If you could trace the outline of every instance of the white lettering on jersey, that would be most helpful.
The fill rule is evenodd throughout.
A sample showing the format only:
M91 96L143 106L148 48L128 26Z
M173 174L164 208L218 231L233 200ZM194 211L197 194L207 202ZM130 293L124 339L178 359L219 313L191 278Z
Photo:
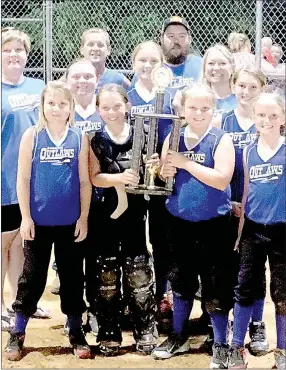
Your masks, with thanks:
M183 155L198 163L204 163L205 161L205 153L195 153L192 151L187 151L182 153Z
M239 148L242 149L253 140L255 139L257 135L256 133L238 132L229 132L229 134L231 137L233 141L234 146Z
M99 121L100 122L93 122L89 120L84 120L86 121L77 121L75 122L77 127L80 128L83 132L88 133L92 131L97 131L101 129L102 125L103 124Z
M191 77L175 76L171 83L170 83L169 87L172 88L181 88L190 85L194 82L194 79Z
M21 109L29 111L29 110L33 110L34 108L39 106L40 98L40 94L29 94L25 93L25 94L12 95L8 96L8 100L10 104L13 109L13 111L19 110Z
M131 109L131 115L133 118L133 115L137 113L137 114L146 113L154 113L154 110L155 108L153 104L145 104L147 105L133 106Z
M73 159L75 154L73 149L68 149L60 147L46 147L42 148L41 147L40 156L40 162L43 163L47 163L60 164L67 163L71 162L71 159Z
M256 166L251 166L249 170L249 174L250 180L255 181L263 182L267 182L280 179L279 178L279 176L283 174L283 165L271 165L271 163L264 163L266 164L254 165Z

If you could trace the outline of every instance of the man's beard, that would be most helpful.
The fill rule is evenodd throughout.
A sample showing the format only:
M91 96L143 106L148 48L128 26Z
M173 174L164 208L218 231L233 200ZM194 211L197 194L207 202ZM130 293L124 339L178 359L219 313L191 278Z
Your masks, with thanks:
M171 51L167 51L162 44L162 47L165 57L166 62L170 64L177 65L184 63L189 53L189 48L183 49L179 55L174 56Z

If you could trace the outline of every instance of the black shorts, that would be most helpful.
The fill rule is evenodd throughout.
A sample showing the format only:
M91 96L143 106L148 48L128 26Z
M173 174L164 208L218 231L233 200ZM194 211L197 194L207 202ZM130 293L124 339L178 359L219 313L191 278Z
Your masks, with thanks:
M13 205L9 205L1 206L1 232L7 232L17 230L20 226L22 219L19 204L11 204Z
M188 221L172 216L170 217L169 232L171 251L171 265L168 273L173 292L185 299L193 299L198 287L198 276L200 276L202 284L202 293L206 302L217 300L222 310L229 310L233 304L234 288L236 281L236 276L234 266L234 259L235 259L232 240L233 238L230 232L230 214L205 221L195 222Z

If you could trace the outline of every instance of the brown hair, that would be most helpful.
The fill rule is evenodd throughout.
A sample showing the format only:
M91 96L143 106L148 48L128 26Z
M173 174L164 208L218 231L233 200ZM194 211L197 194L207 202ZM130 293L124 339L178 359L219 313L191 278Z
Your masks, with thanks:
M12 27L8 27L1 29L2 46L6 43L12 41L12 40L16 40L23 44L24 47L27 54L29 54L31 47L31 42L29 36L24 32L20 30L16 29Z
M248 74L253 77L260 83L261 87L264 87L266 84L266 77L262 71L256 67L251 65L250 66L244 67L237 70L235 72L233 75L231 80L232 84L235 84L242 73Z
M101 87L98 93L97 97L96 106L98 107L100 102L100 98L103 93L108 92L116 92L120 94L125 104L128 103L128 97L126 91L121 85L115 84L109 83L111 84L106 84Z
M96 27L94 28L89 29L85 31L84 31L81 37L81 48L85 43L86 37L88 34L97 33L97 34L100 33L104 34L107 47L110 48L110 40L109 35L106 30L105 30L101 28Z

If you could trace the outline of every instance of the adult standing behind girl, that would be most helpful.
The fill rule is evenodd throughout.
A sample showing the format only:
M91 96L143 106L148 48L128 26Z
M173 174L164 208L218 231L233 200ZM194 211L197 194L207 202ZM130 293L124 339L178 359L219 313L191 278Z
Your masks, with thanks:
M2 259L1 302L2 306L1 321L2 330L10 330L12 326L12 321L11 317L14 313L9 308L9 314L3 300L3 291L5 278L7 273L10 283L11 293L11 300L14 301L16 296L18 279L23 267L23 253L22 242L19 230L21 222L21 217L16 190L17 169L20 141L26 129L36 124L41 93L44 87L44 82L39 79L31 78L24 76L24 69L26 65L31 46L30 38L27 34L17 29L10 28L2 30L1 34L2 42L2 98L1 121L1 153L2 157L1 178L1 190L2 194L1 201L2 223L1 222ZM48 313L39 308L37 313L48 315Z
M93 28L87 30L83 32L81 39L81 44L80 51L83 57L91 61L95 67L97 72L97 78L98 82L97 87L97 93L103 85L110 83L114 83L124 87L125 88L129 87L131 83L123 74L114 70L107 68L106 65L107 57L110 55L111 51L110 39L108 33L104 29L98 28Z
M87 221L91 196L91 187L88 171L88 156L89 148L87 136L83 135L79 128L73 127L74 113L74 103L72 95L67 85L61 82L51 82L44 88L41 98L39 123L34 127L29 128L23 136L20 147L17 183L17 193L22 216L20 232L24 241L24 253L25 257L23 271L19 279L17 297L12 306L16 313L15 326L11 332L6 348L7 358L14 361L21 360L27 323L37 308L37 304L43 293L45 288L52 247L54 242L55 256L61 286L60 290L61 304L62 311L67 317L69 329L69 339L76 356L80 358L90 358L90 350L83 333L82 326L82 314L86 308L83 298L84 280L82 251L78 243L86 238L87 232Z

